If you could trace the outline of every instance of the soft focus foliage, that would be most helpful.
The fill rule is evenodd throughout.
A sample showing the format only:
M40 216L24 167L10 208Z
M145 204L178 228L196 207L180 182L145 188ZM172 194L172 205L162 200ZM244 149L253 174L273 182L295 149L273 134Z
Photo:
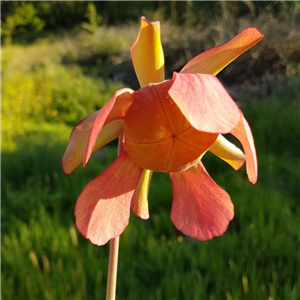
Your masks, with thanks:
M2 83L3 94L2 103L2 110L3 116L11 121L15 124L21 125L21 122L30 118L37 121L61 122L63 121L69 124L74 124L81 118L83 118L87 113L99 108L105 103L112 93L112 89L120 87L120 85L98 80L84 75L80 69L76 66L67 68L56 65L40 67L36 72L20 73L16 73L12 76L4 77Z
M13 14L7 16L5 20L1 25L1 36L5 44L11 44L12 40L12 36L17 32L32 31L41 31L45 24L43 20L39 18L33 4L29 3L30 4L24 3L20 3L20 5L16 6Z
M97 10L95 4L94 4L91 2L90 2L87 7L86 16L88 20L88 22L81 25L83 28L93 33L97 28L97 27L101 25L102 19L102 17L101 16L97 14Z

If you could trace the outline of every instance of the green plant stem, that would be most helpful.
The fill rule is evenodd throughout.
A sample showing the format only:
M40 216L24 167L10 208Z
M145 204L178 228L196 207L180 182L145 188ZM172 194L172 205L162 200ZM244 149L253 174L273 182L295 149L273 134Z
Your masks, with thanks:
M108 266L107 286L106 295L106 300L114 300L116 295L117 272L118 263L119 243L119 236L110 241L109 261Z

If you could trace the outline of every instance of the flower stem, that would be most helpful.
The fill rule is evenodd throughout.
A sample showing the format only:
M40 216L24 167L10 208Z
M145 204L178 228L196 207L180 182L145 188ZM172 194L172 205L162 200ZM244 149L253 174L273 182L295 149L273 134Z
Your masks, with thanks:
M119 242L119 236L110 241L109 261L108 266L107 286L106 295L106 300L115 300L116 293L117 273L118 262Z
M117 273L118 262L119 246L119 236L117 236L117 237L111 240L110 241L109 261L108 266L107 284L106 295L106 300L115 300L116 295ZM124 149L124 135L119 136L118 147L118 156Z

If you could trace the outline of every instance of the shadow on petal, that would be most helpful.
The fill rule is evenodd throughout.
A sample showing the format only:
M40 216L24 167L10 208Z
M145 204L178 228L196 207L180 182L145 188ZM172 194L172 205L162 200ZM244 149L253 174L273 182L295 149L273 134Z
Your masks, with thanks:
M76 226L82 235L88 239L94 244L99 245L103 245L113 238L120 235L128 225L130 213L130 207L131 199L142 173L142 169L135 165L124 151L103 173L89 183L82 192L77 201L75 209Z
M84 119L73 128L68 145L62 159L62 168L65 174L69 175L82 163L85 150L88 139L90 132L95 119L99 112L98 110ZM96 142L92 151L92 153L96 151L116 138L122 134L124 130L124 120L116 120L109 123L103 127L97 138Z
M105 125L114 120L123 119L134 100L134 96L132 94L135 92L127 87L116 92L110 100L104 105L102 109L100 109L94 121L90 131L88 141L85 150L83 161L83 166L85 166L89 159L96 142L99 134L103 127Z

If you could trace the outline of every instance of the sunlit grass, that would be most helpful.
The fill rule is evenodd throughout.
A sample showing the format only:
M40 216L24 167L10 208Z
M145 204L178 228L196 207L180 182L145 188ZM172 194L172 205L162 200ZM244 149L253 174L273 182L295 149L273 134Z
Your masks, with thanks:
M22 130L22 123L28 120L33 120L37 122L63 122L71 124L75 124L87 115L102 107L112 96L116 90L123 86L118 83L114 83L109 80L103 80L83 75L81 70L77 66L69 67L65 67L60 65L50 64L51 65L42 66L35 71L22 73L18 72L11 75L4 75L2 81L2 108L1 112L2 116L2 125L4 130L18 130Z

